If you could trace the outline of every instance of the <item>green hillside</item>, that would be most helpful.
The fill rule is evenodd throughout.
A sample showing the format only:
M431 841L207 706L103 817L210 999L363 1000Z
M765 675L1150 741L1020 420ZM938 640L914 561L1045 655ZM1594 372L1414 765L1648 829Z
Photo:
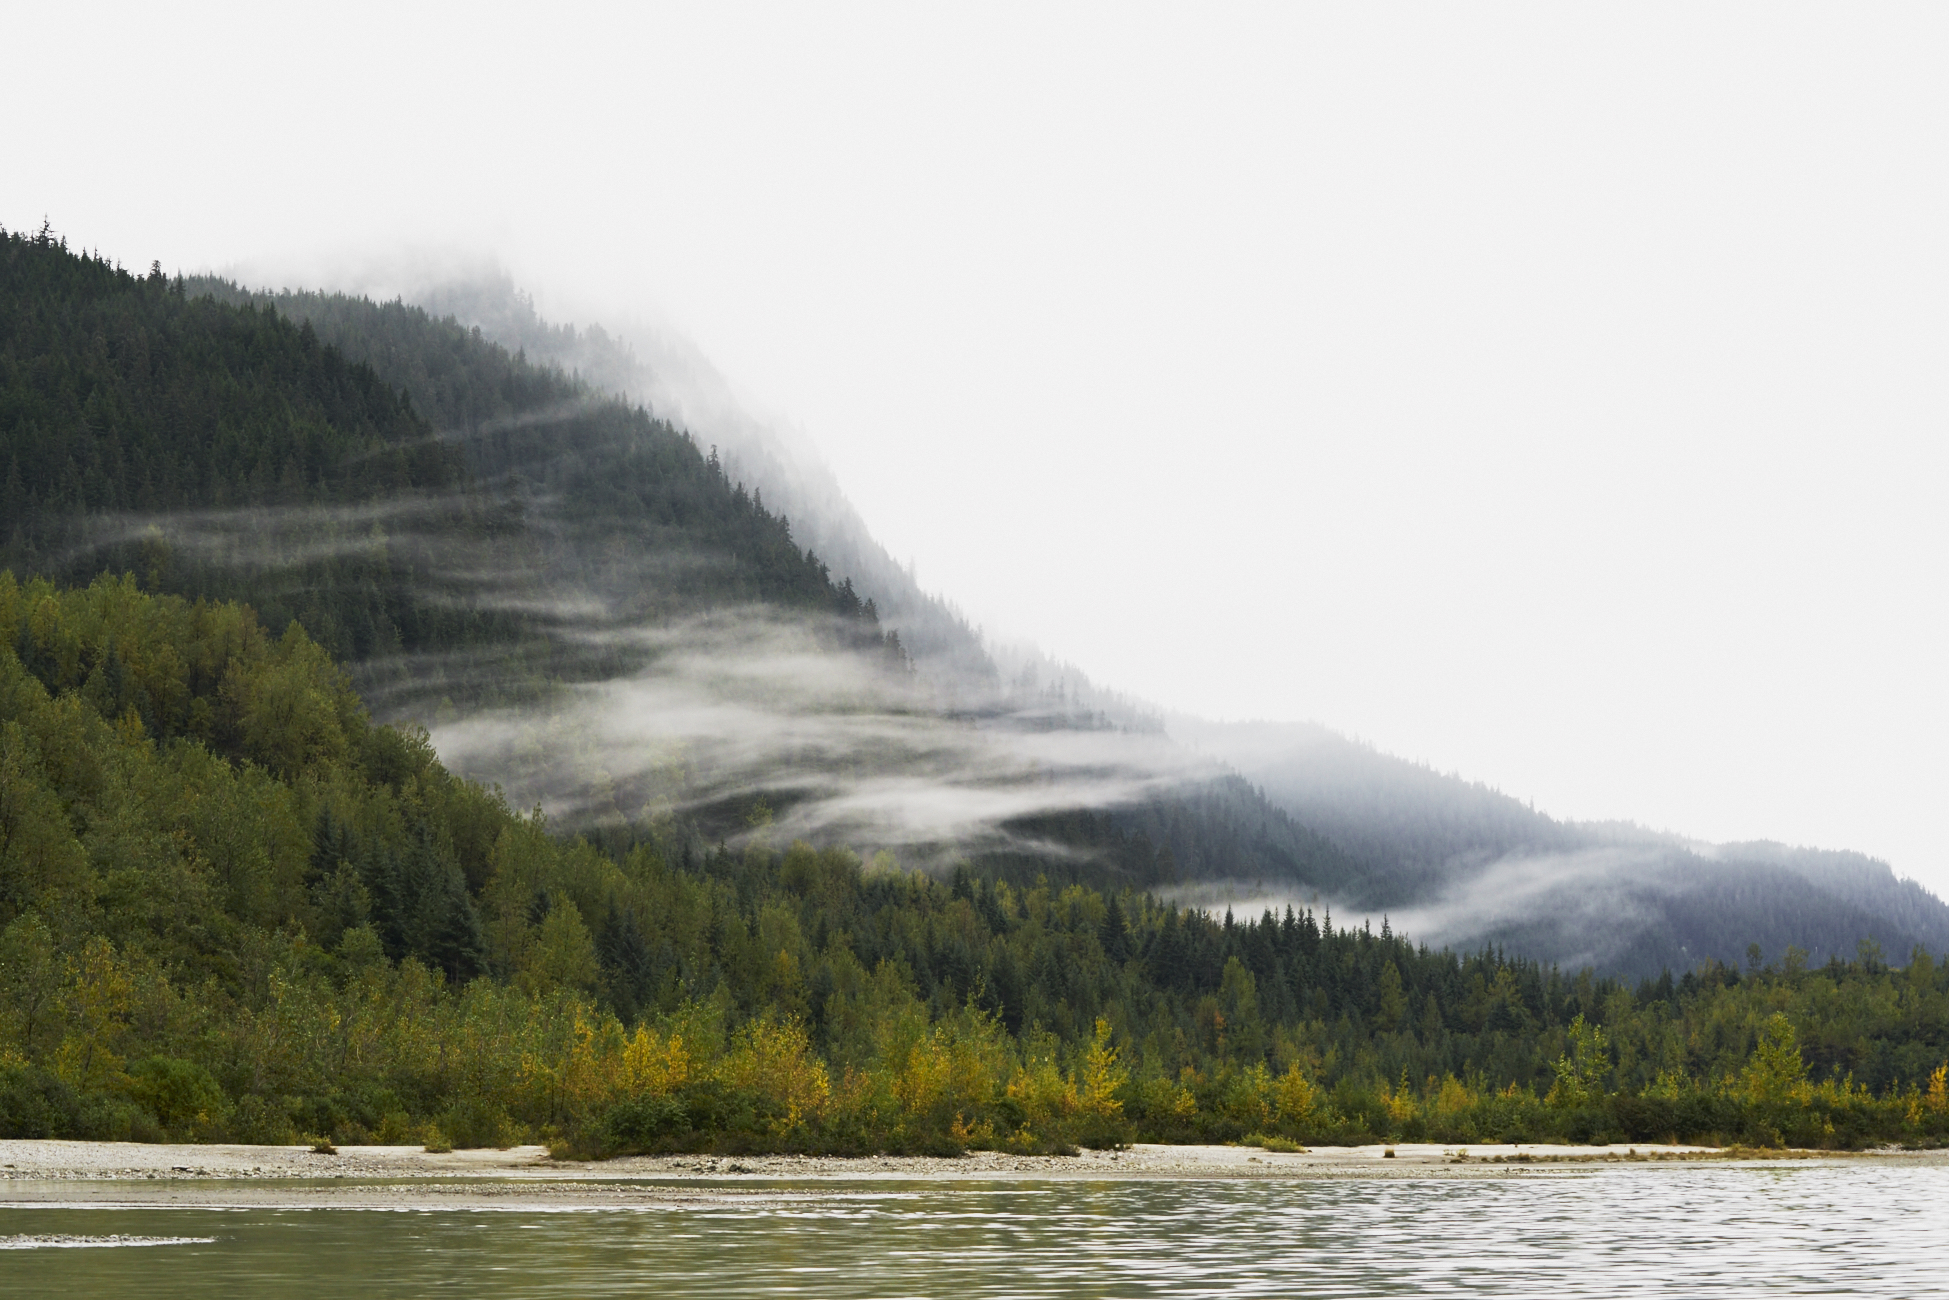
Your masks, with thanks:
M547 556L530 564L550 574L519 602L529 636L545 638L556 673L601 678L634 666L613 654L590 654L583 640L564 646L560 622L533 613L548 600L583 594L601 606L603 627L640 625L701 607L752 599L788 605L823 599L874 624L878 612L855 596L849 576L829 596L798 597L785 585L697 587L685 601L669 596L686 581L674 558L747 554L754 541L670 525L656 531L617 525L642 513L606 504L626 485L660 483L670 469L641 449L682 437L644 413L490 341L479 330L402 303L307 291L256 292L207 276L186 283L189 294L298 321L344 355L370 366L463 451L468 471L480 482L525 484L525 514ZM1111 811L1071 810L1016 820L1003 829L1019 844L1059 843L1074 853L982 852L976 861L985 873L1020 880L1038 876L1159 887L1183 878L1231 877L1307 884L1312 890L1344 890L1361 868L1352 858L1266 803L1257 790L1234 777L1199 782ZM427 665L403 683L386 665L354 667L357 681L385 714L427 716L426 701L442 694L479 699L505 690L506 658L487 667ZM617 817L633 822L658 801L657 783L602 769L598 774ZM719 807L702 798L695 812L714 832L737 828L750 800ZM530 320L528 336L549 334L546 324ZM496 562L495 573L520 569L517 563ZM792 795L773 793L773 805L789 805ZM668 510L654 510L658 521L680 518ZM729 495L743 505L743 488L734 485ZM905 655L889 632L891 654Z
M1920 952L1899 972L1872 953L1825 968L1705 972L1634 989L1487 953L1464 957L1298 915L1217 921L1130 891L926 877L801 844L727 852L668 822L618 857L511 811L496 793L447 773L418 732L372 725L339 667L295 624L272 637L240 606L142 594L128 577L66 590L0 573L0 1135L498 1143L536 1136L573 1152L674 1148L950 1151L972 1145L1032 1150L1143 1137L1163 1140L1732 1136L1828 1144L1949 1134L1949 973Z

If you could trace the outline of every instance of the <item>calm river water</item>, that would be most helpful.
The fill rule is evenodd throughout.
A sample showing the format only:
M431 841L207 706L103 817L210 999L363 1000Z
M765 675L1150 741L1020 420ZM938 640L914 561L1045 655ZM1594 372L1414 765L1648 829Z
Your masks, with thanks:
M1677 1296L1851 1294L1898 1297L1949 1295L1949 1169L1840 1162L1800 1166L1637 1166L1533 1171L1509 1178L970 1184L812 1184L805 1201L720 1209L472 1210L0 1208L0 1295L116 1297L644 1297L1321 1296Z

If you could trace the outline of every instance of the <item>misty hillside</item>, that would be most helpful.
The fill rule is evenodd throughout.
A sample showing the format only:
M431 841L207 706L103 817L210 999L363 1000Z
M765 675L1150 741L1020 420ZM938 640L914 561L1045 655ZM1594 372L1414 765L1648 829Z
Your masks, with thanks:
M1397 907L1441 885L1459 868L1484 865L1509 854L1572 850L1586 844L1578 832L1499 792L1392 757L1315 724L1216 724L1175 716L1167 723L1172 736L1219 756L1259 785L1269 798L1361 860L1368 870L1362 904Z
M1249 787L1231 779L1202 788L1190 801L1208 816L1188 819L1181 805L1156 802L1099 814L1079 810L1018 823L1016 831L1084 850L1081 877L1109 862L1125 878L1153 885L1235 878L1248 894L1337 898L1345 908L1404 912L1420 937L1466 945L1497 943L1576 966L1589 963L1639 974L1692 967L1707 957L1738 961L1754 941L1772 955L1793 944L1819 957L1852 955L1863 937L1901 954L1918 941L1938 951L1949 946L1949 909L1915 883L1897 881L1886 865L1857 856L1744 845L1709 852L1628 824L1561 823L1500 792L1391 757L1314 725L1246 724L1222 727L1174 717L1169 734L1236 767L1289 820L1268 817ZM1161 731L1164 723L1149 706L1098 689L1085 675L1032 649L990 646L888 556L815 454L747 412L708 361L678 340L643 330L627 341L601 328L550 324L503 273L437 280L410 293L416 302L607 391L633 396L724 448L726 463L789 509L797 529L876 601L952 698L1075 724ZM1062 868L1040 853L985 856L988 869L1018 876ZM349 300L283 293L276 302L299 316L344 309ZM1528 863L1518 883L1506 868Z
M965 858L1008 872L1168 883L1185 872L1348 883L1352 861L1237 780L1089 713L1066 684L1027 676L973 708L943 714L870 598L795 538L791 523L687 434L636 406L419 308L330 295L254 296L228 284L134 276L49 238L14 234L0 248L0 454L8 468L0 566L76 584L102 571L133 572L152 590L249 602L272 627L295 620L350 666L359 691L383 718L428 721L447 760L563 820L626 838L663 815L689 816L713 839L758 832L887 847L942 869Z
M1587 963L1641 974L1692 967L1707 957L1738 961L1752 942L1774 955L1793 945L1823 960L1870 937L1898 955L1919 942L1939 951L1949 944L1949 909L1915 883L1898 881L1887 866L1858 856L1747 845L1708 850L1626 824L1564 824L1505 794L1393 758L1319 728L1273 725L1220 728L1177 718L1170 734L1217 754L1248 777L1296 825L1259 835L1188 833L1160 809L1123 810L1094 822L1090 813L1065 818L1066 840L1145 882L1194 881L1249 874L1247 893L1325 895L1356 909L1404 910L1422 937L1463 944L1499 943L1575 966ZM417 299L615 391L639 395L723 440L729 456L795 512L886 607L946 612L879 548L824 466L743 410L707 361L673 341L650 334L644 354L601 329L549 325L505 276L443 282L418 292ZM951 650L964 669L985 649L1008 706L1142 730L1163 725L1145 705L1097 690L1082 673L1033 652L980 646L964 623L949 618L902 631ZM992 869L1044 870L1050 864L1037 854L1015 863L1005 855L988 860ZM1251 799L1235 794L1241 814L1219 819L1228 828L1250 820ZM1138 862L1123 837L1159 855L1157 862ZM1519 884L1504 867L1527 863ZM1221 730L1223 744L1203 744Z
M1340 903L1366 912L1389 912L1397 927L1433 942L1475 947L1489 942L1573 968L1587 964L1640 976L1693 968L1702 960L1738 961L1755 942L1769 961L1795 946L1815 961L1853 957L1864 939L1898 960L1919 944L1939 953L1949 947L1949 907L1914 881L1899 880L1887 864L1853 853L1796 849L1768 843L1705 845L1623 824L1559 822L1496 790L1390 756L1312 724L1218 724L1172 717L1170 734L1235 766L1278 806L1356 860L1358 886Z
M372 344L393 363L387 377L277 312L200 297L155 271L140 279L42 238L9 236L0 252L0 350L5 350L1 564L70 581L107 569L136 571L162 590L250 601L273 626L298 618L331 652L366 666L366 684L470 699L519 679L583 674L637 658L626 643L591 635L622 624L754 601L829 616L848 645L881 647L874 611L791 539L788 526L670 426L414 312L374 310ZM488 673L469 668L483 653L498 660Z
M0 243L0 567L77 584L104 570L134 573L151 590L248 602L272 628L296 620L339 659L380 718L424 720L449 764L624 847L673 815L713 841L795 837L893 852L943 874L960 862L996 878L1116 882L1198 898L1329 903L1344 914L1385 913L1415 938L1467 947L1492 943L1546 960L1642 975L1797 947L1819 960L1872 939L1891 955L1949 947L1949 908L1871 859L1755 845L1701 847L1627 827L1559 823L1510 798L1303 726L1217 727L1161 716L1034 652L992 648L885 555L825 473L722 400L707 418L743 429L740 456L773 486L753 486L689 430L612 391L678 391L604 332L547 325L505 284L455 298L480 325L404 303L132 275L43 234ZM801 540L825 537L859 574ZM689 403L718 381L692 368Z
M575 384L644 407L719 455L727 477L750 488L790 522L794 537L875 604L882 622L896 633L935 691L951 707L988 707L999 685L995 667L975 630L947 602L921 589L910 570L900 565L876 539L816 452L800 440L749 414L714 367L685 342L657 331L640 331L627 342L596 325L581 329L544 320L504 272L484 272L461 278L441 277L405 290L403 299L436 321L450 320L527 363L561 372ZM309 322L348 355L372 364L406 390L418 407L437 419L444 398L433 375L395 364L402 355L373 322L374 306L358 293L250 292L214 277L189 280L189 292L273 307L290 318Z

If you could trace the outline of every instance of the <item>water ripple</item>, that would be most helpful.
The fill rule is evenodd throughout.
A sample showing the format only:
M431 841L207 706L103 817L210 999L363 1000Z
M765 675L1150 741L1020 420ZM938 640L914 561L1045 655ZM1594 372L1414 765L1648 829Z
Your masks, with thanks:
M309 1297L446 1295L548 1297L789 1295L811 1297L1332 1297L1431 1296L1696 1297L1843 1294L1916 1297L1949 1295L1939 1256L1949 1236L1949 1169L1838 1162L1790 1166L1674 1166L1511 1172L1507 1177L1266 1182L1184 1181L885 1188L872 1198L819 1200L656 1212L364 1214L331 1210L226 1212L218 1242L119 1266L105 1252L55 1269L7 1268L9 1294L141 1295L147 1300L223 1292ZM0 1229L160 1230L216 1226L209 1210L64 1210L0 1211Z

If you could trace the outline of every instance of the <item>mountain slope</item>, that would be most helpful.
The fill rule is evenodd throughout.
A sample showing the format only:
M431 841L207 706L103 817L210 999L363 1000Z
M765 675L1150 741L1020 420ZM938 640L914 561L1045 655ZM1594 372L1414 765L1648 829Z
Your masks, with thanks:
M1937 952L1949 950L1949 907L1918 884L1897 879L1888 865L1862 856L1761 844L1706 845L1621 824L1559 822L1498 791L1395 758L1311 724L1213 724L1173 717L1171 734L1233 765L1299 822L1314 829L1357 862L1354 889L1335 898L1336 907L1390 913L1396 925L1433 942L1470 946L1497 944L1573 968L1588 965L1635 975L1690 969L1705 960L1742 961L1751 943L1775 960L1792 945L1813 961L1852 957L1863 940L1900 959L1918 944Z
M530 364L559 372L589 390L644 406L719 455L727 477L750 488L791 523L793 534L849 582L897 635L944 706L965 708L991 705L999 678L978 633L948 603L924 590L873 536L822 460L802 441L749 414L708 361L680 340L657 331L641 331L627 343L597 325L583 329L547 322L504 273L485 272L465 278L437 277L409 288L400 302L378 306L358 292L250 291L210 276L192 279L190 291L273 308L292 319L306 321L349 356L366 361L406 390L417 406L444 427L460 427L466 413L452 409L461 388L447 369L414 361L419 347L398 334L413 304L435 322L452 321L451 340L460 345L472 333Z
M1629 826L1561 823L1504 794L1391 758L1317 727L1202 728L1191 719L1171 719L1168 733L1238 769L1248 780L1198 781L1124 805L1111 813L1053 813L1009 823L1014 848L976 854L984 869L1004 875L1114 869L1126 879L1161 885L1230 880L1245 897L1325 898L1346 909L1399 912L1422 938L1467 944L1500 943L1550 959L1646 974L1692 967L1706 957L1739 961L1753 942L1774 955L1792 944L1823 959L1869 938L1900 954L1919 942L1939 951L1949 946L1949 910L1924 890L1861 858L1850 872L1812 872L1747 846L1714 851ZM414 299L530 356L550 359L590 383L644 400L725 449L726 463L755 482L899 625L936 696L990 716L1149 732L1163 729L1153 710L1095 689L1080 673L1028 651L1002 653L979 638L886 555L815 455L742 409L724 380L694 350L656 332L638 332L629 343L597 326L579 330L546 322L503 274L433 281L412 291ZM282 295L285 310L316 311L309 295ZM1062 844L1063 857L1020 847Z
M937 691L916 688L897 635L880 632L876 603L795 541L788 523L684 433L642 410L421 309L325 294L254 295L219 282L136 278L46 239L11 235L0 268L0 358L6 359L0 443L15 488L0 565L76 582L104 569L137 571L157 590L249 602L277 627L295 618L350 664L359 689L382 717L427 719L451 762L564 820L626 834L670 813L694 818L715 836L742 838L777 817L780 831L890 848L943 869L967 855L1095 879L1171 880L1179 863L1240 876L1344 875L1337 852L1208 764L1188 764L1028 684L1016 699L974 681L980 705L944 714ZM1160 855L1139 823L1168 830L1171 853Z
M468 774L503 783L513 798L627 841L660 817L680 814L717 839L787 834L881 848L945 871L964 860L990 874L1173 887L1227 881L1249 898L1308 900L1379 914L1434 942L1497 943L1550 960L1646 974L1793 945L1820 958L1874 939L1890 954L1949 946L1949 917L1940 901L1868 859L1755 845L1702 847L1628 827L1561 824L1508 797L1386 757L1315 728L1214 728L1156 715L1034 655L997 656L884 556L853 513L827 502L804 517L891 567L862 582L801 546L792 524L684 431L589 382L648 382L606 335L549 327L517 300L500 327L564 357L600 360L576 376L495 343L482 330L399 303L133 276L38 236L0 240L1 565L75 582L108 567L189 596L247 600L275 627L296 619L352 667L359 688L382 716L430 719L443 754ZM935 639L915 683L904 645L881 629L874 589L933 613L907 627Z
M834 644L900 655L882 641L873 610L792 539L786 522L731 480L683 434L642 412L406 309L372 309L368 343L391 367L386 377L277 311L195 295L156 272L140 279L41 236L0 238L0 446L1 564L70 581L107 569L137 571L161 589L250 602L274 625L300 618L329 650L361 665L362 683L382 696L481 699L537 682L617 671L643 659L640 649L598 634L642 621L755 602L829 620Z

